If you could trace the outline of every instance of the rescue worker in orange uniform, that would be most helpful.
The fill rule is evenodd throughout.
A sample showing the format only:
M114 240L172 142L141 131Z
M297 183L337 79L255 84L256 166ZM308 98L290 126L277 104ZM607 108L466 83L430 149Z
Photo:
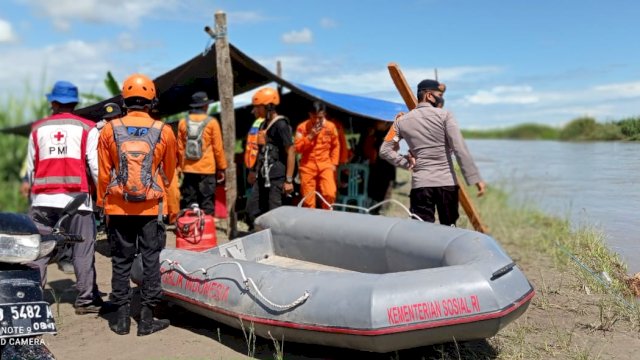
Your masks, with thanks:
M339 162L340 149L339 136L335 124L325 119L326 107L322 102L314 102L313 111L309 113L310 117L297 126L294 144L296 151L302 155L299 165L299 171L301 183L301 193L304 199L304 207L316 208L316 197L314 193L316 190L330 205L335 202L337 189L336 182L336 168ZM323 201L322 208L330 208Z
M169 327L169 321L154 319L153 310L162 298L160 266L159 256L166 243L166 234L161 215L167 214L167 204L164 200L167 192L168 180L173 178L176 165L176 140L172 129L151 117L150 113L157 102L155 86L152 80L142 74L135 74L124 80L122 94L127 112L127 116L109 121L101 131L98 146L99 171L98 182L98 206L102 206L107 217L107 233L111 247L112 263L112 286L111 301L117 308L117 318L109 324L111 330L120 335L128 334L130 330L130 304L131 300L130 281L131 268L137 252L142 257L143 271L141 290L141 309L137 332L138 336L148 335Z
M174 175L167 190L167 203L168 207L167 220L167 224L175 224L178 214L181 210L180 205L180 201L181 195L180 191L179 176L180 169L176 168ZM177 153L176 156L180 156Z
M351 150L348 145L346 138L344 127L339 120L328 117L326 118L334 124L337 130L340 148L339 161L339 165L343 165L348 163L353 155Z
M227 165L223 145L220 125L217 120L207 114L208 106L214 101L209 99L205 92L195 92L192 97L191 109L186 118L180 120L178 128L178 146L180 169L184 175L181 188L182 200L181 207L185 208L195 203L208 215L213 215L215 210L215 193L216 183L224 182Z

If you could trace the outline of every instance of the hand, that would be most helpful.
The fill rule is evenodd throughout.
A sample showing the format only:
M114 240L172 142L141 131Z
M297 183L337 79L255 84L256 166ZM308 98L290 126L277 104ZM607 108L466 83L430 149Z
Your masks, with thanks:
M476 186L478 190L477 197L481 197L483 196L485 192L486 186L484 182L480 181L481 182L476 183Z
M289 183L285 182L283 186L283 191L287 196L291 194L293 191L294 190L293 183Z
M216 183L219 184L223 184L225 181L225 170L217 170L216 173Z
M320 132L322 128L314 125L311 129L309 133L308 134L308 138L311 140L317 136Z
M252 171L251 170L248 174L247 179L247 183L251 185L253 185L255 183L256 179L256 172Z
M405 155L405 159L408 161L409 165L408 164L408 169L411 170L415 167L416 163L416 159L415 158L410 151L409 153Z
M28 198L30 193L30 186L29 182L25 181L24 180L21 184L20 189L20 193L23 197Z

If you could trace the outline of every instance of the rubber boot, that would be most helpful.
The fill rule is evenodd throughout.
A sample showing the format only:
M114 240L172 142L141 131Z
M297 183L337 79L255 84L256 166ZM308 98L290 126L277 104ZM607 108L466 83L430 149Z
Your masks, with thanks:
M140 320L138 324L137 336L143 336L148 335L162 330L168 327L170 324L169 320L165 319L153 319L153 309L147 306L142 306L140 316Z
M109 324L110 329L117 334L122 335L129 334L130 330L131 321L130 316L130 304L125 304L127 305L122 305L118 307L117 312L116 321Z

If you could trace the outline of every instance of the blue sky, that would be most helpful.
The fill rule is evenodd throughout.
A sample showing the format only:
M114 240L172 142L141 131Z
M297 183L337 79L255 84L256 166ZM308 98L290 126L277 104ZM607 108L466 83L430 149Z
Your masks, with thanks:
M38 93L46 92L56 79L76 81L82 91L106 94L102 81L107 70L111 70L119 81L132 72L143 72L154 78L203 51L209 40L202 27L213 24L214 13L218 10L227 12L229 41L274 72L277 60L282 61L284 78L328 90L369 96L401 102L386 71L387 62L398 62L413 88L422 78L432 78L437 67L440 81L447 83L446 107L455 113L462 128L486 128L532 122L560 125L585 114L606 122L640 114L640 28L637 24L640 13L640 3L635 1L551 0L500 0L488 1L454 0L357 1L353 0L294 1L117 0L3 0L0 10L0 98L22 93L27 84Z

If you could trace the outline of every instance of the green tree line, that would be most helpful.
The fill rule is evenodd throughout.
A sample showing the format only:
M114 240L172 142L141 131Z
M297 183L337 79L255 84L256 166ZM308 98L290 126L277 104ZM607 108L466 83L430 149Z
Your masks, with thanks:
M507 139L532 140L588 141L640 141L640 117L633 117L620 120L603 123L597 122L593 117L581 117L573 120L561 127L555 127L541 124L527 123L501 129L473 130L461 130L465 138L486 139Z

